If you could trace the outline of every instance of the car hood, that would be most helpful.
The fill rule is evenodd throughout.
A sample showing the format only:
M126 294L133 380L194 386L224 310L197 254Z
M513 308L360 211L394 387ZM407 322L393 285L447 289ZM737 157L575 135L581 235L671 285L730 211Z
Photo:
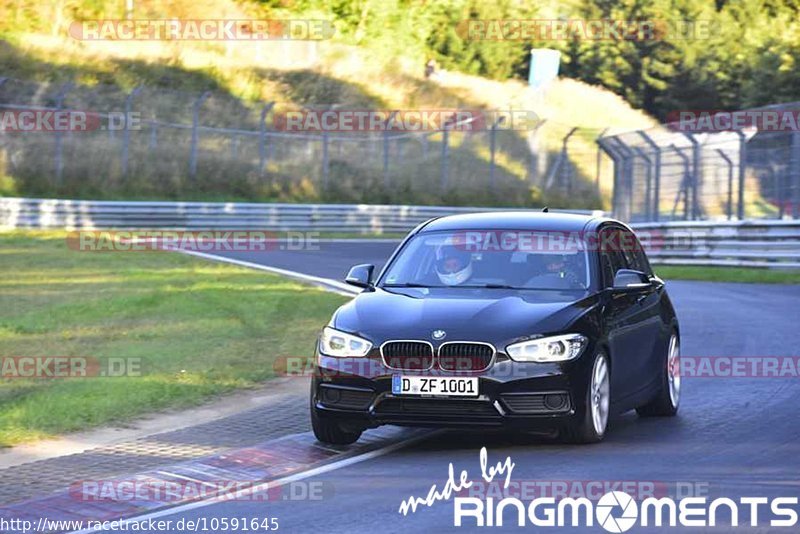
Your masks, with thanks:
M332 323L335 328L361 335L377 344L392 339L414 339L431 340L432 330L444 330L447 337L441 341L468 340L504 343L519 337L561 331L596 303L596 297L581 291L521 291L497 289L436 288L426 289L398 289L386 290L378 288L373 291L364 292L338 310Z

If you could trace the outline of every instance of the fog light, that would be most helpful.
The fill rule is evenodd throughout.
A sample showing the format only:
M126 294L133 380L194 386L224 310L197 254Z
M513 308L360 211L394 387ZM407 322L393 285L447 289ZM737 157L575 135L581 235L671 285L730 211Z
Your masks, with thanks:
M334 404L340 401L341 397L341 393L338 389L326 387L322 389L322 396L323 402L328 403Z
M544 398L544 404L547 409L555 411L564 409L567 404L567 396L563 394L547 394Z

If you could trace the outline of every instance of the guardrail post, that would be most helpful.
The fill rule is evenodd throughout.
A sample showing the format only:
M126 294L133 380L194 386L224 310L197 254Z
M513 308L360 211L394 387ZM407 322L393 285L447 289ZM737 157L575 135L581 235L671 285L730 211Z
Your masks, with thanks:
M744 195L747 155L747 139L745 134L740 130L736 131L739 138L739 164L738 187L737 216L738 220L744 220Z
M259 128L259 176L263 178L266 172L267 154L266 141L267 137L266 116L273 107L275 103L271 102L263 106L260 113Z
M55 133L55 153L56 181L58 186L63 185L63 133L58 129ZM71 82L64 85L56 97L56 109L59 110L63 109L63 104L67 94L72 89L73 85Z
M193 113L192 130L190 156L189 169L189 175L193 180L196 176L199 139L199 110L205 100L211 96L211 92L207 91L202 94L193 104Z
M733 160L721 149L715 149L720 156L728 164L728 189L726 211L727 219L731 221L733 214Z
M130 130L131 126L130 121L130 117L132 110L132 102L135 97L143 88L143 86L136 86L126 98L125 103L125 121L123 135L123 142L121 160L121 170L123 176L127 176L128 170L130 136Z

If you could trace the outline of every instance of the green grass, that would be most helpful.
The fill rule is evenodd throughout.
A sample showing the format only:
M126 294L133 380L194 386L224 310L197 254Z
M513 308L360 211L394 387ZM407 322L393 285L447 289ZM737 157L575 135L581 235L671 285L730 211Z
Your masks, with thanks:
M153 252L99 253L68 250L63 232L17 232L0 234L0 263L4 270L0 283L0 356L55 356L141 358L141 376L47 379L0 379L0 447L114 422L119 423L139 415L171 407L186 407L223 392L254 386L273 376L273 361L280 356L310 356L318 330L345 298L262 272L208 262L174 253Z
M758 283L793 284L800 283L800 269L772 269L756 268L722 267L680 266L654 266L654 270L658 276L666 280L677 279L708 281Z

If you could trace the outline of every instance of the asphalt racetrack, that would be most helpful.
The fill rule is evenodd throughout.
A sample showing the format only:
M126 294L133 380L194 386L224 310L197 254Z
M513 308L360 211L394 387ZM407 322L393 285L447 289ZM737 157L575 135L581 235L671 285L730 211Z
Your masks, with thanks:
M627 482L627 487L608 488L681 497L695 495L736 499L743 496L790 497L800 496L800 378L728 377L684 378L680 415L676 418L640 419L632 412L613 419L604 443L586 446L564 445L543 437L459 431L441 432L394 452L308 478L326 483L333 493L320 500L288 500L265 503L220 502L192 510L167 512L162 519L211 517L278 518L281 530L296 532L461 532L474 530L474 520L468 520L463 528L454 528L454 504L447 499L404 516L398 512L401 502L411 496L425 497L433 483L442 488L448 477L448 464L452 461L456 473L466 469L471 480L481 481L479 450L486 446L490 465L509 457L515 464L511 477L513 494L525 502L539 494L525 493L537 487L545 494L558 488L595 488L590 483ZM800 286L793 286L666 281L682 326L682 356L800 356ZM292 251L278 250L262 253L229 253L229 257L342 281L349 266L359 263L382 265L395 246L393 242L321 242L318 250ZM797 532L797 528L739 527L736 532ZM691 531L730 532L730 515L722 512L718 527ZM513 510L506 515L507 529L518 530ZM741 506L739 522L747 524L748 510ZM606 532L598 525L580 530ZM529 524L522 530L539 530ZM638 524L630 532L644 530Z

